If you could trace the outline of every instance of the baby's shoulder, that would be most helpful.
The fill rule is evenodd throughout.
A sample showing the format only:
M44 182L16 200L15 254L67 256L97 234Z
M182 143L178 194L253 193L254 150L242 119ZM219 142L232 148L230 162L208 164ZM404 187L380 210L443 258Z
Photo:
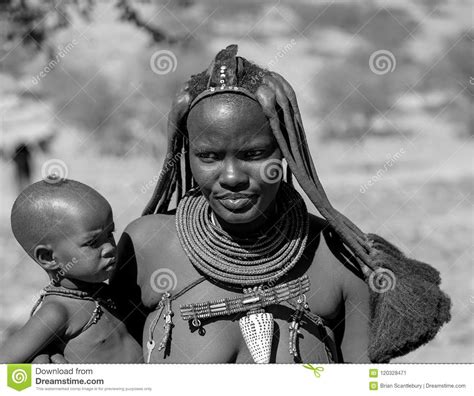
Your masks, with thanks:
M32 316L40 319L46 323L44 324L55 323L60 323L64 324L68 322L70 318L71 311L66 304L59 299L54 297L52 298L48 298L48 295L43 301L39 307L35 310Z
M73 337L80 333L85 324L88 322L95 309L95 303L92 301L79 299L67 298L61 296L50 295L46 296L37 313L43 310L47 310L49 317L49 323L53 320L63 322L64 334L69 338Z

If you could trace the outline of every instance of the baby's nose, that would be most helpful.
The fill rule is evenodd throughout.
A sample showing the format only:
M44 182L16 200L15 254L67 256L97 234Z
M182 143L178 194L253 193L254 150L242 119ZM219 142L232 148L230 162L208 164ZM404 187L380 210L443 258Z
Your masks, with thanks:
M104 245L104 246L101 253L102 258L107 258L114 257L116 253L116 248L110 243L108 243Z

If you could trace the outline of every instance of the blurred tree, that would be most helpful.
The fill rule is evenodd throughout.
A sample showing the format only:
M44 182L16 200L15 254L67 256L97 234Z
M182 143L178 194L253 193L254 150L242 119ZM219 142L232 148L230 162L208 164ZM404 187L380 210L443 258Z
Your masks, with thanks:
M146 18L142 18L138 11L132 7L128 0L118 0L117 6L120 11L120 17L121 19L129 22L142 29L150 35L153 41L157 43L162 42L167 42L168 44L172 44L181 40L176 37L172 37L157 27L152 25L148 22ZM183 7L188 7L191 3L191 1L182 1L180 2Z
M399 65L392 72L388 71L384 74L377 74L372 71L369 64L369 59L373 49L351 54L345 59L330 64L319 73L316 79L316 93L319 98L319 104L318 112L325 126L322 137L326 139L360 139L372 135L376 132L380 135L387 135L395 132L392 125L386 119L388 111L392 109L396 99L406 90L410 82L414 78L409 71ZM375 120L381 120L382 127L376 127Z
M55 110L54 118L63 126L70 125L83 131L89 146L95 146L101 151L117 154L128 153L134 146L143 152L162 145L160 133L165 122L160 122L168 110L170 99L176 91L178 84L186 79L194 69L198 55L205 56L205 52L191 36L184 38L169 34L158 26L161 22L144 17L153 9L160 7L159 1L149 1L105 0L109 6L117 11L112 14L114 29L132 36L126 45L121 42L105 42L98 39L96 28L103 20L93 21L100 14L100 0L0 0L0 26L2 30L0 41L0 71L22 78L39 73L38 66L42 68L43 74L35 84L34 91L35 98L54 104ZM88 22L97 22L90 31L91 42L75 46L73 56L58 60L56 52L63 37L71 35L78 16ZM169 58L177 71L165 77L154 73L150 66L150 60L157 50L171 51L176 59ZM179 7L186 9L192 5L192 0L185 0L173 4L174 10ZM128 25L146 34L131 35ZM142 45L148 35L152 48ZM123 57L117 65L112 65L117 55ZM49 60L57 61L50 65ZM99 47L105 43L106 47Z
M32 46L39 50L51 51L52 50L48 43L48 39L58 30L67 27L69 24L68 16L72 7L84 17L88 17L93 4L91 0L87 0L83 2L76 0L67 1L47 0L43 1L25 0L0 0L0 24L2 25L1 36L2 46L8 48L19 44Z
M474 34L472 29L460 30L457 34L448 38L440 49L440 54L438 60L431 66L432 60L426 67L429 71L423 79L420 89L426 93L434 92L442 92L442 100L438 101L437 106L432 106L431 111L438 115L441 112L446 113L447 117L459 124L461 129L460 134L464 137L470 137L474 136L474 75L473 48Z
M466 121L462 133L463 136L470 137L474 137L474 75L473 48L474 34L472 30L462 31L455 39L454 43L448 42L448 48L452 48L448 55L448 60L452 68L451 78L455 79L458 88L464 88L462 92L462 96L458 102L458 108L462 114L458 114Z
M382 7L373 1L343 1L339 2L295 2L291 9L299 16L299 30L305 34L309 31L325 28L338 29L352 35L356 35L370 42L374 47L386 49L393 51L402 46L410 36L410 32L415 31L419 22L409 9L395 6L391 7L387 6Z
M39 50L47 50L50 60L55 56L54 50L48 41L55 32L69 26L69 22L72 18L72 14L76 14L89 21L98 0L0 0L0 41L4 51L19 44L32 46ZM128 0L109 0L115 4L119 11L120 19L131 23L147 32L155 43L167 42L171 44L180 40L176 37L171 37L159 28L150 24L131 4ZM187 7L192 4L191 0L180 1L181 7Z

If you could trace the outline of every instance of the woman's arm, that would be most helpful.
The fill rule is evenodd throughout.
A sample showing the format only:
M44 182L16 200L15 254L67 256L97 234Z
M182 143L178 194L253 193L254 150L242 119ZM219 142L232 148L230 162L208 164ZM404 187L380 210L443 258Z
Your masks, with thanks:
M63 336L67 327L68 319L67 310L61 304L55 303L46 303L41 306L39 310L34 314L22 328L6 340L0 348L0 363L23 363L28 362L38 353L51 343L55 338Z
M323 231L324 238L330 251L327 258L333 273L334 286L340 296L339 311L337 317L331 320L331 327L335 334L337 346L343 362L363 363L370 362L368 357L370 321L369 294L368 284L364 280L364 275L354 255L347 249L339 236L328 226Z
M368 285L361 279L350 272L346 272L343 278L342 289L343 301L344 299L345 323L344 330L340 347L343 357L343 362L360 363L370 363L368 356L370 315L369 306L369 294Z

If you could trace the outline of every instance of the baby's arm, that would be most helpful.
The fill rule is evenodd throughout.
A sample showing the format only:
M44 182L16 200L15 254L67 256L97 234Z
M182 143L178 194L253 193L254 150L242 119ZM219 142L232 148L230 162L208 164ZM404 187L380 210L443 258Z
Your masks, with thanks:
M40 308L28 321L22 328L4 342L0 347L0 363L20 363L29 362L33 357L50 343L54 337L63 336L67 326L68 320L68 316L66 308L57 302L49 302L43 304Z

